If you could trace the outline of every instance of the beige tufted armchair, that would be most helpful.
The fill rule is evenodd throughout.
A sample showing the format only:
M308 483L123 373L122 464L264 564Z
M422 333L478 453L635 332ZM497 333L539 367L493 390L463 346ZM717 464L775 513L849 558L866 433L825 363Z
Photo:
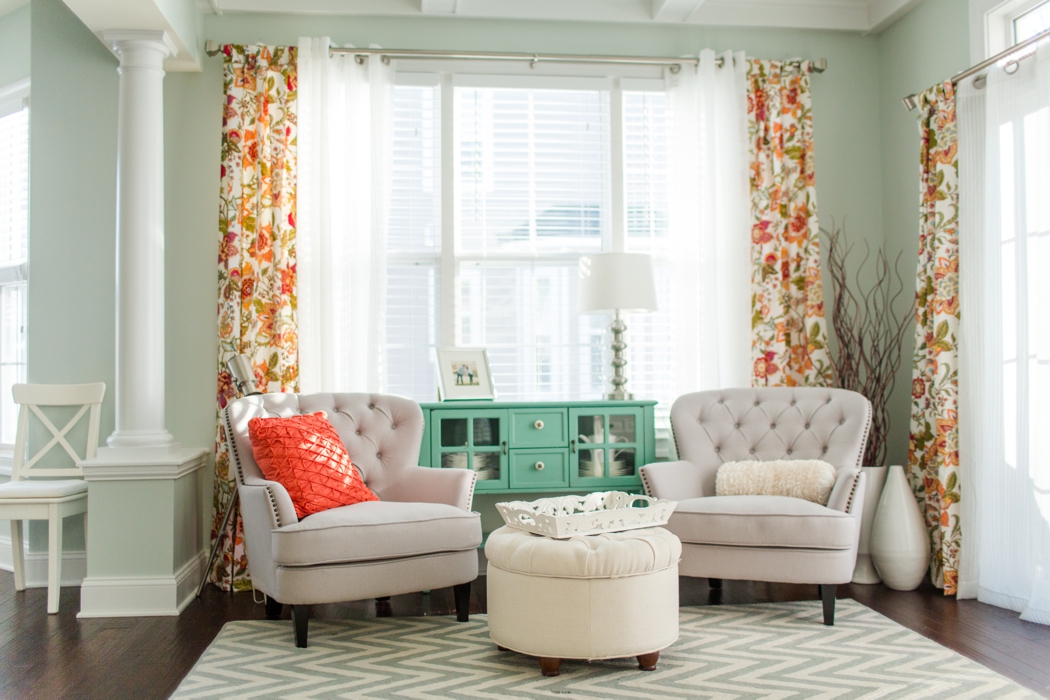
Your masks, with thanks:
M416 402L396 396L346 393L342 394L274 394L251 396L231 402L224 411L226 440L237 476L249 570L255 588L265 593L268 619L279 618L283 604L291 604L296 646L306 648L310 605L373 598L454 586L458 620L467 621L470 584L478 575L478 547L483 539L479 515L470 511L477 474L468 470L417 467L425 420ZM280 417L324 410L366 483L381 500L336 508L298 519L288 493L281 484L266 480L253 457L247 426L252 417Z
M857 553L865 478L860 468L870 426L871 408L866 397L843 389L801 388L730 389L687 394L674 401L671 412L672 431L681 461L646 465L640 472L648 495L679 501L667 526L683 543L680 575L709 578L713 587L720 588L722 579L819 584L826 626L833 624L836 586L851 581ZM780 496L715 496L715 474L722 463L731 461L821 459L836 467L838 477L826 505Z

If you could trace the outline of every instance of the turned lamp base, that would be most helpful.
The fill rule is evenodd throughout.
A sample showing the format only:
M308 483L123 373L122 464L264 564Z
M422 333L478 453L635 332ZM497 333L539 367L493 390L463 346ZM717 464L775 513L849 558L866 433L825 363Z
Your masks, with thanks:
M620 315L620 311L616 310L614 319L610 326L613 336L611 347L613 351L613 358L610 363L614 370L614 374L610 381L613 386L613 390L605 395L605 400L633 400L633 394L626 391L625 386L628 381L624 373L624 368L628 362L623 355L627 345L624 339L624 333L627 327Z

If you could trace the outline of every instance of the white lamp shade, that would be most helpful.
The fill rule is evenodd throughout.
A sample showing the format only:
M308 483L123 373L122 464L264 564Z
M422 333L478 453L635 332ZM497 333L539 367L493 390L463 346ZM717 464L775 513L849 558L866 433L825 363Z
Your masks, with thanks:
M578 311L582 313L616 310L633 312L658 310L651 258L644 254L616 253L605 253L581 258L579 262L580 283L578 299Z

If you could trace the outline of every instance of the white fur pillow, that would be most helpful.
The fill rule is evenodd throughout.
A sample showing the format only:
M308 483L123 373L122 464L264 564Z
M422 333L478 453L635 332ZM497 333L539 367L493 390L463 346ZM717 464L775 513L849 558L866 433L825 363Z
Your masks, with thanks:
M780 460L776 461L751 461L729 462L722 464L717 471L715 488L717 496L748 495L772 495L799 498L823 505L827 503L836 480L836 469L828 463L818 460Z

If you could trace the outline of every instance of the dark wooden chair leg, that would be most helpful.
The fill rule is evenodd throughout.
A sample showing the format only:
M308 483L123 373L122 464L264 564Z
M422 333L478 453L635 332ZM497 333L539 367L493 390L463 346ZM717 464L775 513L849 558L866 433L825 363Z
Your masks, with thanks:
M457 614L457 621L461 622L465 622L469 621L469 608L471 584L472 583L468 582L454 586L454 595Z
M280 619L283 609L283 604L266 595L265 598L265 616L267 620L276 620Z
M646 654L638 655L637 658L639 665L639 669L643 671L654 671L658 661L660 652L658 651Z
M834 618L837 585L820 585L819 588L823 606L823 621L826 626L834 626Z
M295 644L297 648L307 648L308 628L310 609L310 605L291 605L291 613L295 637Z
M542 674L545 677L554 677L560 674L561 659L559 658L540 657L539 661Z
M712 589L717 589L719 590L723 588L723 580L719 578L708 578L709 586Z

